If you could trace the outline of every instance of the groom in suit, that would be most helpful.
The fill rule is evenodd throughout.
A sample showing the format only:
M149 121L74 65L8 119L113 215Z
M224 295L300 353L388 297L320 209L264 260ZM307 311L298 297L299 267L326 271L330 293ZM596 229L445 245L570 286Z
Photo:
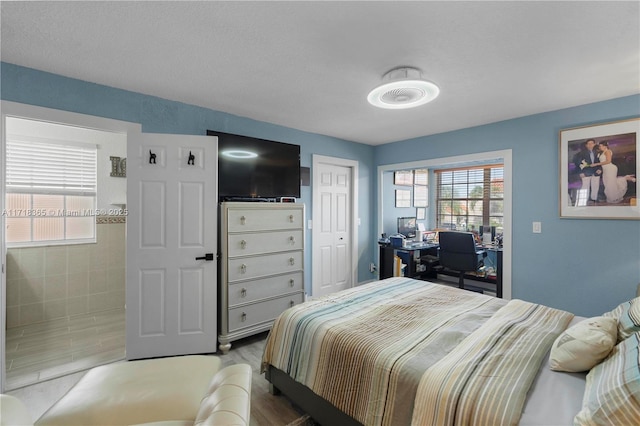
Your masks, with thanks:
M579 172L579 175L582 181L580 192L585 195L577 197L580 200L588 200L589 198L593 201L597 203L600 184L600 178L602 174L602 170L601 166L592 167L591 164L598 162L598 154L596 148L595 150L596 143L594 139L589 139L584 142L582 149L573 157L573 162Z

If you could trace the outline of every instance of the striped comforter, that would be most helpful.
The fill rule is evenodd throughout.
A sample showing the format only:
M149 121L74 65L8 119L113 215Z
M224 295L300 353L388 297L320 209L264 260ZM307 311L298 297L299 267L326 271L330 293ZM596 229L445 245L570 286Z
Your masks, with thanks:
M371 283L296 306L286 311L277 319L266 343L263 359L263 370L268 363L283 371L364 425L498 424L517 424L527 391L545 354L556 337L570 322L572 314L539 305L516 300L510 302L479 294L401 277Z

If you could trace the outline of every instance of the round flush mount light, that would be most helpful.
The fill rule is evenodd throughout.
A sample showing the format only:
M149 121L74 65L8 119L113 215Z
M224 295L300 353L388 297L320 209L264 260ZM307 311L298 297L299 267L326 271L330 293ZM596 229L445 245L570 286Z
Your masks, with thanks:
M258 157L258 154L250 151L240 150L228 150L220 152L222 155L227 157L239 159L247 159L254 158Z
M369 94L367 98L368 102L377 107L389 109L403 109L416 107L427 103L433 100L438 96L440 91L437 85L429 81L422 79L419 69L408 67L402 67L391 70L383 76L383 84L373 89Z

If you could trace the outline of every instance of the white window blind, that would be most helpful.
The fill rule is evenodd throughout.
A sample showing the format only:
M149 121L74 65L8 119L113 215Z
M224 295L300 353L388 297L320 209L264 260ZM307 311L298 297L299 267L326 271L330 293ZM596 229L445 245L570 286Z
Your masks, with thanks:
M14 136L8 135L6 147L6 218L6 240L9 246L27 246L95 242L96 234L97 156L97 145L44 139L36 137Z
M436 170L437 180L437 211L436 222L438 227L460 230L478 230L480 226L503 226L503 197L504 187L503 164Z
M33 138L8 137L6 149L6 186L8 192L21 192L55 194L96 195L97 187L96 169L97 157L97 149L96 145L48 141L44 141Z

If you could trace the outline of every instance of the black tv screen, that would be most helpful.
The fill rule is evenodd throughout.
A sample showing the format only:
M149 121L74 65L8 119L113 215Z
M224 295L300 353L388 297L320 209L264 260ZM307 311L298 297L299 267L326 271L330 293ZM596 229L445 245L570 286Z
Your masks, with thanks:
M243 136L208 130L207 135L218 136L218 190L220 199L251 198L271 198L291 197L300 198L300 146L291 144Z

